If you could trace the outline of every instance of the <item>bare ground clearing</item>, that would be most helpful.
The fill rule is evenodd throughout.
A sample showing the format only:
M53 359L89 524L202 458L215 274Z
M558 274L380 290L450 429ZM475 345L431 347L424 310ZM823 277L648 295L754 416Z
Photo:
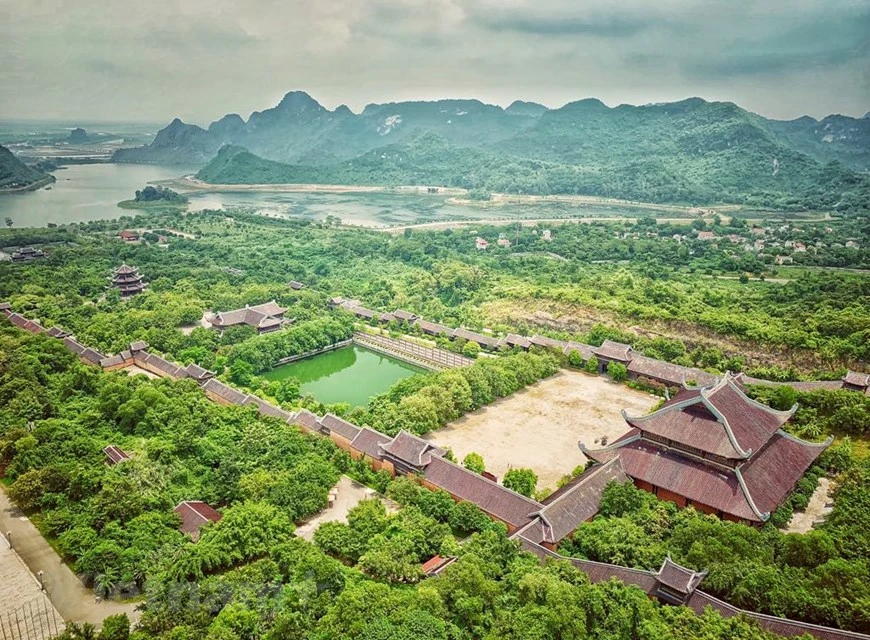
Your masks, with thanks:
M657 398L612 382L603 377L575 371L562 372L466 416L426 437L440 446L451 448L460 461L471 451L483 456L487 470L502 478L509 468L531 468L539 475L538 488L555 488L557 480L588 460L578 447L580 440L588 446L594 446L594 441L606 435L610 443L629 429L620 414L623 408L631 415L644 415L658 402Z
M805 511L801 512L795 512L791 520L787 526L783 531L787 533L807 533L813 528L815 523L823 520L832 509L829 504L833 502L833 498L832 494L834 487L829 478L820 478L818 486L810 498L808 505Z
M322 523L335 521L346 523L349 511L363 500L379 497L375 491L353 480L347 476L342 476L333 489L335 497L334 504L313 516L296 528L296 535L309 541ZM381 498L387 508L388 513L395 513L399 507L385 498Z

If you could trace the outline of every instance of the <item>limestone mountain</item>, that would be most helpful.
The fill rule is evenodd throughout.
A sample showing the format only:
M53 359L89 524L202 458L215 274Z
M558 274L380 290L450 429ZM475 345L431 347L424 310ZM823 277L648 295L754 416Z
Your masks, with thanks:
M862 118L856 118L840 115L830 115L819 121L808 116L789 121L768 121L768 125L778 136L796 149L822 162L837 160L857 171L870 172L870 119L866 115Z
M0 145L0 190L24 190L43 181L54 182L54 177L27 165L20 160L6 147Z

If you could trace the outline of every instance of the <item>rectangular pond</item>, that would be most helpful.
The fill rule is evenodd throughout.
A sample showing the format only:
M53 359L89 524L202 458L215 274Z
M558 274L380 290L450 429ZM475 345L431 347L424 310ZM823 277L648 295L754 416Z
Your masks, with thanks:
M425 374L426 370L369 350L353 345L284 365L262 374L266 379L274 381L294 377L301 382L301 394L309 394L319 401L325 403L347 403L352 406L365 406L371 397L384 392L397 381L419 373Z

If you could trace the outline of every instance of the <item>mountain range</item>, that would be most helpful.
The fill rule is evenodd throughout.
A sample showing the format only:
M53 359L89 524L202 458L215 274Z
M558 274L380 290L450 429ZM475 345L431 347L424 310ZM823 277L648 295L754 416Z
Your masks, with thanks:
M534 193L578 193L655 201L730 202L799 208L816 207L867 208L870 177L870 119L833 115L820 121L807 117L789 121L770 120L727 102L708 102L696 97L673 103L609 107L597 99L584 99L553 110L536 103L516 101L506 109L474 100L450 100L372 104L357 115L344 106L329 111L305 92L289 92L276 107L251 114L247 121L233 113L204 128L174 119L148 146L116 151L113 161L206 165L199 175L205 181L231 183L276 182L314 182L362 184L438 184L486 190Z

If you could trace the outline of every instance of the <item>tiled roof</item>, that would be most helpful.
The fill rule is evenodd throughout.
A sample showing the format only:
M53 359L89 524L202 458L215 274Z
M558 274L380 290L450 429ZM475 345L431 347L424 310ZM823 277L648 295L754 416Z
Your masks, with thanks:
M525 349L529 348L531 344L530 340L523 336L516 334L509 334L499 341L499 346L518 347Z
M529 344L545 348L551 348L563 350L568 346L567 342L544 336L536 334L529 339Z
M386 312L385 313L381 313L379 316L379 321L383 323L387 323L391 322L395 319L392 313Z
M848 384L860 387L867 387L870 383L870 374L865 373L855 372L850 370L842 380Z
M106 368L116 366L124 363L124 357L120 354L115 354L115 355L104 358L99 363L102 368Z
M396 319L408 322L415 320L418 316L415 314L402 309L398 309L393 311L393 315Z
M62 339L70 335L69 332L58 326L53 326L47 330L47 334L51 337Z
M499 341L495 338L465 329L459 328L454 330L454 337L476 342L482 346L494 349L498 347Z
M174 512L178 514L181 518L181 523L180 530L185 533L191 534L197 536L199 528L210 522L218 522L223 517L220 513L204 502L198 501L183 501L174 508Z
M362 307L355 307L351 309L352 313L358 317L369 319L375 318L376 312L369 309Z
M189 376L197 380L203 380L214 376L216 374L208 370L195 363L189 363L184 369Z
M156 354L149 353L144 362L153 367L162 373L169 377L178 378L186 377L186 373L175 364Z
M337 433L351 442L359 432L359 428L331 413L327 413L319 422L321 426L325 428L331 433Z
M593 352L598 356L613 360L617 360L627 362L632 358L632 349L630 345L609 340L604 341L600 347L594 347Z
M698 572L673 562L670 557L666 557L656 576L660 583L682 594L690 594L698 585L706 574L706 572Z
M130 343L129 347L131 351L140 351L147 350L149 345L144 341L142 340L137 340Z
M113 465L123 461L129 460L130 456L125 452L115 445L109 445L102 450L108 459L109 463Z
M281 325L282 321L280 317L286 310L274 301L266 303L225 312L219 312L212 321L212 325L219 327L226 327L243 324L258 328L268 328Z
M291 281L288 283L288 287L294 290L300 290L304 288L304 284L298 281Z
M95 365L99 365L102 360L107 356L89 347L87 347L78 355L83 359L90 363Z
M306 409L300 409L292 419L292 422L306 427L310 430L317 430L319 426L319 421L316 415Z
M287 420L291 418L293 414L290 412L275 406L262 399L252 395L248 395L243 402L243 406L252 405L257 406L259 413L266 416Z
M381 458L381 450L380 445L389 442L392 438L367 427L363 427L351 443L352 448L372 458L377 459Z
M543 537L538 542L543 541L557 543L574 531L581 523L590 519L598 512L602 494L606 486L613 481L622 483L628 480L617 457L602 465L591 468L549 496L544 502L544 506L538 513L542 521L541 533Z
M674 385L679 385L686 381L694 380L699 385L708 385L716 383L717 377L702 370L669 363L640 355L634 355L628 366L628 371L635 374L661 380Z
M11 309L11 305L9 302L3 301L5 302L0 302L0 311L5 311Z
M438 575L458 559L454 556L443 557L436 555L421 565L421 569L425 575L430 577Z
M400 431L393 439L386 443L381 445L381 449L392 456L409 464L416 467L421 467L429 463L433 453L440 455L444 454L444 450L431 443L405 431Z
M118 275L133 274L139 270L135 267L133 267L123 264L115 269L114 268L114 273Z
M80 343L72 336L69 336L63 339L64 345L71 351L79 356L86 348Z
M424 470L424 478L434 485L443 489L462 500L472 502L489 514L515 527L522 527L530 521L530 514L541 509L540 504L464 468L438 456L432 456L431 460Z
M715 455L732 459L744 459L757 450L786 422L793 412L775 411L748 398L727 375L710 388L684 389L657 411L645 416L624 418L630 425L648 433Z
M566 355L568 355L573 351L579 351L583 360L589 360L594 355L594 349L591 345L587 345L583 343L569 341L566 345L563 350Z
M229 402L240 406L245 403L246 395L216 379L212 378L205 383L202 388L213 393L219 397Z
M449 327L422 319L417 319L416 325L423 331L429 334L436 335L453 335L453 329Z

